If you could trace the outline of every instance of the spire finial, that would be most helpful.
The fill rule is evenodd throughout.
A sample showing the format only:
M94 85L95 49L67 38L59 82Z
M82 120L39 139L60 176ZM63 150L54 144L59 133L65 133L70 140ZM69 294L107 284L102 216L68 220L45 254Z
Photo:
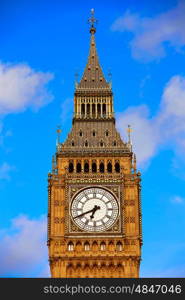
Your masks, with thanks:
M94 16L94 8L92 8L91 11L91 16L88 20L88 23L91 24L90 33L93 34L96 32L96 27L95 29L94 24L98 23L97 22L97 20Z
M57 127L56 133L57 131L57 145L61 144L60 143L60 137L61 133L62 129L61 131L61 127L59 124Z
M128 143L131 144L131 134L132 130L131 125L128 125L128 130L127 128L128 136Z

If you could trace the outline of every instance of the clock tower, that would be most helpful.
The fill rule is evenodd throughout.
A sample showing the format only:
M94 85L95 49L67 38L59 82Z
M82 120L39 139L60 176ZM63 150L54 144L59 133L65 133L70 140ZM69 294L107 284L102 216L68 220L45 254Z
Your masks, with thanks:
M53 157L52 166L52 172L48 174L48 240L50 268L52 277L74 278L97 277L114 278L139 277L139 271L141 255L142 235L141 231L140 180L140 173L136 168L136 158L132 151L132 146L129 138L127 142L122 140L115 126L112 88L110 83L106 81L100 64L96 48L95 37L96 30L95 25L94 11L92 10L90 33L90 49L87 64L80 82L76 82L74 97L74 115L72 123L72 128L63 144L58 140L56 153ZM60 134L60 128L57 133Z

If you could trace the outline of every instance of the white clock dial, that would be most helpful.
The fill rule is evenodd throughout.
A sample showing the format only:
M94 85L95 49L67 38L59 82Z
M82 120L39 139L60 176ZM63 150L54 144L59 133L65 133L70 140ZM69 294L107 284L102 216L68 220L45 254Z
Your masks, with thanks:
M102 188L94 187L85 189L76 195L72 202L71 207L71 214L72 218L76 225L85 231L94 232L99 232L104 231L110 228L114 224L117 219L119 213L119 209L117 200L112 194L112 193Z

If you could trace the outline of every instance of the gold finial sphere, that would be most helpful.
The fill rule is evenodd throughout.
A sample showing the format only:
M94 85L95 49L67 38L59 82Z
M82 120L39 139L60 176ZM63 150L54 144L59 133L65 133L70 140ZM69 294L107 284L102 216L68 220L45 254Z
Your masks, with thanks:
M88 23L91 24L90 32L91 34L95 34L96 30L95 26L94 26L97 22L97 20L94 16L94 8L92 8L91 11L91 16L88 20Z

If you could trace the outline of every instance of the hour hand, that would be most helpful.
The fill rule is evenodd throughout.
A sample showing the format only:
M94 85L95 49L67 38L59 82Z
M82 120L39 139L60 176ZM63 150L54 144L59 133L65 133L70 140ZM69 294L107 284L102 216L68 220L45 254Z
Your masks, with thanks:
M95 212L100 209L100 206L95 205L93 211L92 209L92 213L90 217L92 220L94 217Z

